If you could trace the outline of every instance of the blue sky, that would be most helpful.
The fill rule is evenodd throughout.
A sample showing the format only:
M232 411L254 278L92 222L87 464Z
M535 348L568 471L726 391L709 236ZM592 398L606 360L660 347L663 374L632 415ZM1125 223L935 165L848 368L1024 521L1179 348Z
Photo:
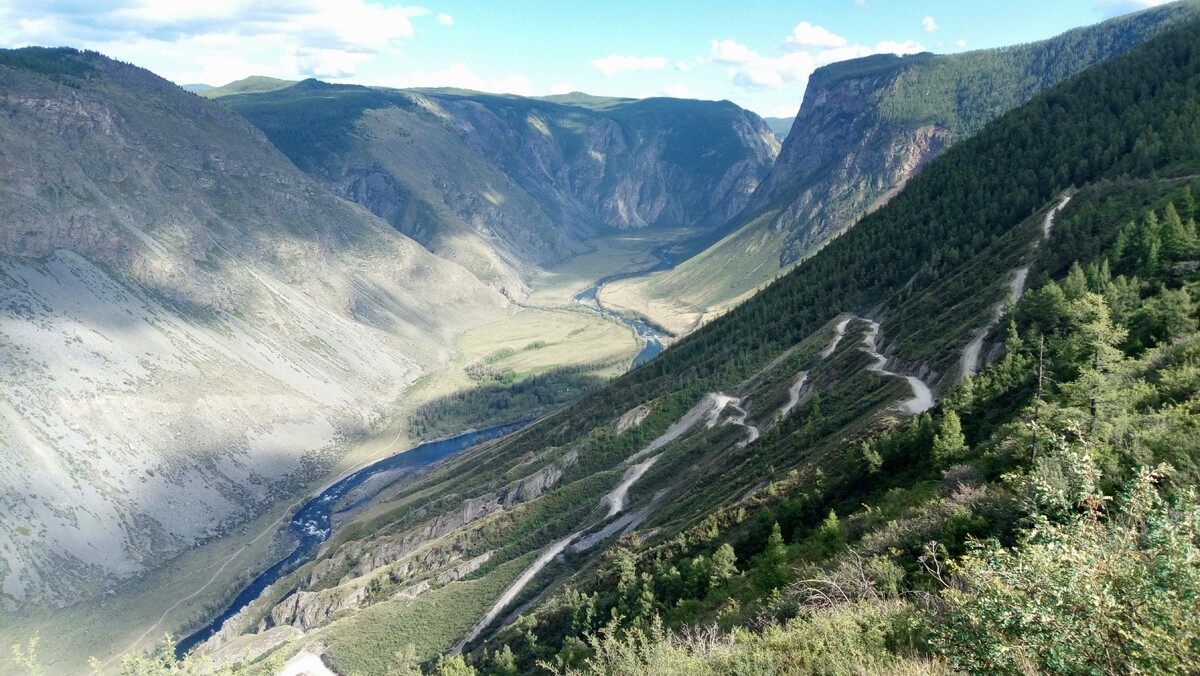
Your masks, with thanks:
M594 94L640 97L665 95L730 100L766 116L791 116L799 106L810 71L828 62L879 52L955 52L1038 40L1122 13L1160 4L1162 0L757 0L605 0L449 0L412 4L371 0L0 0L0 46L64 45L95 50L146 68L178 83L222 84L254 74L389 86L452 86L529 95L583 91Z

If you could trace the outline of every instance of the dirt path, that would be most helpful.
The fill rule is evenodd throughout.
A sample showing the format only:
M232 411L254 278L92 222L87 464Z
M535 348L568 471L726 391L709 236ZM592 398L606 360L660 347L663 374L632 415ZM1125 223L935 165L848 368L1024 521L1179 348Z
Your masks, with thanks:
M1064 194L1058 205L1051 209L1046 215L1043 222L1043 241L1049 240L1055 218L1058 212L1062 210L1069 202L1072 198L1072 195Z
M630 487L639 480L644 473L655 464L660 455L655 455L629 468L616 488L603 498L601 502L606 502L611 506L606 518L609 518L624 510L626 497Z
M627 461L635 461L677 439L687 432L704 418L709 416L716 402L712 395L706 395L691 409L686 413L662 435L654 440L645 448L631 456Z
M454 647L450 654L459 654L464 646L479 636L482 631L488 627L536 575L576 540L580 540L577 550L582 552L618 530L634 527L648 516L648 512L643 509L640 513L627 515L609 524L599 532L583 538L584 533L595 524L575 532L550 546L509 586L467 636ZM640 451L631 456L628 461L634 461L662 447L684 435L703 419L715 420L727 405L740 400L722 395L709 394L704 397L665 432ZM609 507L605 520L625 511L627 492L657 461L662 454L656 454L629 467L616 487L601 498L600 505ZM712 427L715 421L707 426Z
M802 371L789 389L789 400L782 408L777 416L777 420L780 420L787 416L799 402L800 398L800 393L808 378L808 371Z
M276 676L338 676L325 665L319 656L304 649L286 663L283 668Z
M913 415L919 414L931 408L934 404L932 393L928 385L916 377L904 375L884 369L888 359L877 351L877 342L880 326L878 322L866 320L869 325L869 330L864 334L862 350L877 360L866 370L889 376L905 378L913 392L913 398L903 401L899 406L900 410Z
M708 414L707 427L711 429L719 422L720 415L726 407L735 409L739 414L726 419L726 424L731 424L743 427L747 430L748 438L742 442L739 442L739 447L744 447L761 437L758 427L746 423L748 414L741 406L742 399L719 393L707 395L715 404Z
M835 335L828 346L820 353L821 358L825 359L832 355L840 343L845 333L846 328L853 317L847 316L840 321L836 326Z
M992 317L988 324L977 330L971 342L965 347L960 362L960 378L975 374L979 367L982 344L987 335L996 325L1002 316L1005 304L1010 297L1015 304L1022 297L1029 272L1029 265L1013 270L1009 283L1009 296L994 306ZM1058 204L1047 212L1042 223L1042 238L1034 243L1035 248L1050 237L1056 216L1071 200L1071 195L1063 195Z
M541 570L563 551L571 541L581 535L582 530L568 536L550 546L517 578L493 605L485 615L465 638L456 645L450 654L459 654L465 645L476 638L503 610Z

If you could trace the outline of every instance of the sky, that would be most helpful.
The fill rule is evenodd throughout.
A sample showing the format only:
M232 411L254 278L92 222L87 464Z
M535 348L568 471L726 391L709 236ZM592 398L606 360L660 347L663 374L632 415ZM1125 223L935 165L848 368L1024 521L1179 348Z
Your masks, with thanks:
M412 4L379 0L0 0L0 48L34 45L86 48L148 69L176 83L220 85L252 75L396 87L448 86L522 95L543 95L581 91L597 95L638 97L669 96L732 101L767 117L791 117L801 104L808 77L817 66L874 53L956 52L1035 41L1130 11L1161 4L1166 0L731 0L418 0Z

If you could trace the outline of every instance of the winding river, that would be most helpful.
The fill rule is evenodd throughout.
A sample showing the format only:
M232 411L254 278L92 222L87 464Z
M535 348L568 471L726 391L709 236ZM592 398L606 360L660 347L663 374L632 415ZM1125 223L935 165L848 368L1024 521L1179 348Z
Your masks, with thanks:
M224 622L246 607L277 580L315 559L321 545L329 539L333 529L332 520L334 515L352 510L376 496L395 481L382 481L357 491L351 504L339 507L338 503L353 490L360 487L370 478L389 471L415 472L466 448L507 434L529 424L529 420L464 433L442 440L428 442L365 467L337 481L303 505L291 518L286 531L297 544L291 553L268 568L245 586L229 606L202 628L177 642L176 653L180 657L219 631ZM603 307L597 297L599 290L609 282L671 269L675 264L669 253L669 245L663 245L654 252L660 261L651 268L635 272L614 274L603 278L574 297L574 301L609 319L625 324L634 330L646 343L630 365L631 370L663 351L668 334L647 322Z
M383 481L360 492L351 504L338 507L339 500L372 477L388 471L415 472L462 450L522 428L532 420L527 420L465 433L445 439L423 443L410 450L388 457L342 478L308 501L293 515L287 527L288 533L296 543L295 549L286 557L278 561L250 582L226 609L205 626L177 643L176 654L181 656L216 633L226 621L258 597L269 585L315 558L321 546L332 535L332 516L354 509L395 482Z
M669 334L644 320L605 308L599 301L598 293L604 285L614 281L647 275L656 272L673 269L676 264L670 254L670 245L663 245L654 251L660 261L654 266L644 270L611 275L598 280L594 285L575 295L574 301L607 318L629 326L645 341L645 346L635 357L630 367L631 370L655 357L665 349L665 341Z

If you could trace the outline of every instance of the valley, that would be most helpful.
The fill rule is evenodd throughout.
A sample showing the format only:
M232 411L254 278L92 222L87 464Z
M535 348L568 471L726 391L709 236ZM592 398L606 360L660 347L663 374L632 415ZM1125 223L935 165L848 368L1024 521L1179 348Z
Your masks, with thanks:
M566 367L600 379L612 378L662 350L663 343L647 340L640 331L654 331L636 321L581 304L577 298L603 284L603 278L636 276L662 263L658 253L691 231L674 229L646 235L600 238L589 241L594 250L559 268L548 269L532 280L527 300L499 318L462 335L448 364L417 379L393 405L392 413L365 439L351 444L327 476L310 483L306 493L315 499L343 490L393 461L428 463L442 456L419 459L403 449L415 447L418 456L423 448L408 421L422 406L480 386L467 372L467 366L487 361L489 367L513 372L518 381ZM215 621L218 625L283 573L289 572L311 555L328 534L314 538L300 536L301 545L294 545L292 516L301 503L280 504L226 537L190 549L165 569L117 587L105 598L58 611L22 613L22 618L0 619L0 633L16 636L65 632L73 639L59 644L57 656L46 665L71 664L92 656L108 661L112 656L153 646L165 631L175 634L201 617L212 616L236 595L233 605ZM488 419L478 417L454 422L448 434ZM185 651L202 637L190 635L178 645ZM362 495L357 506L370 514L370 498ZM510 413L509 418L539 413L537 408ZM458 450L461 446L434 445L438 449ZM123 618L118 624L109 620L114 616Z
M827 673L1173 673L1187 670L1200 650L1200 501L1200 1L1183 0L1008 47L938 54L882 43L873 50L804 22L769 56L726 39L691 61L613 55L587 62L608 81L723 72L730 90L805 88L796 116L765 118L726 99L589 96L563 81L542 97L423 85L453 73L365 86L307 65L219 85L177 85L141 67L73 47L0 49L0 467L0 673L256 676ZM445 14L372 6L377 18L469 36L478 26ZM918 22L931 41L940 23Z

